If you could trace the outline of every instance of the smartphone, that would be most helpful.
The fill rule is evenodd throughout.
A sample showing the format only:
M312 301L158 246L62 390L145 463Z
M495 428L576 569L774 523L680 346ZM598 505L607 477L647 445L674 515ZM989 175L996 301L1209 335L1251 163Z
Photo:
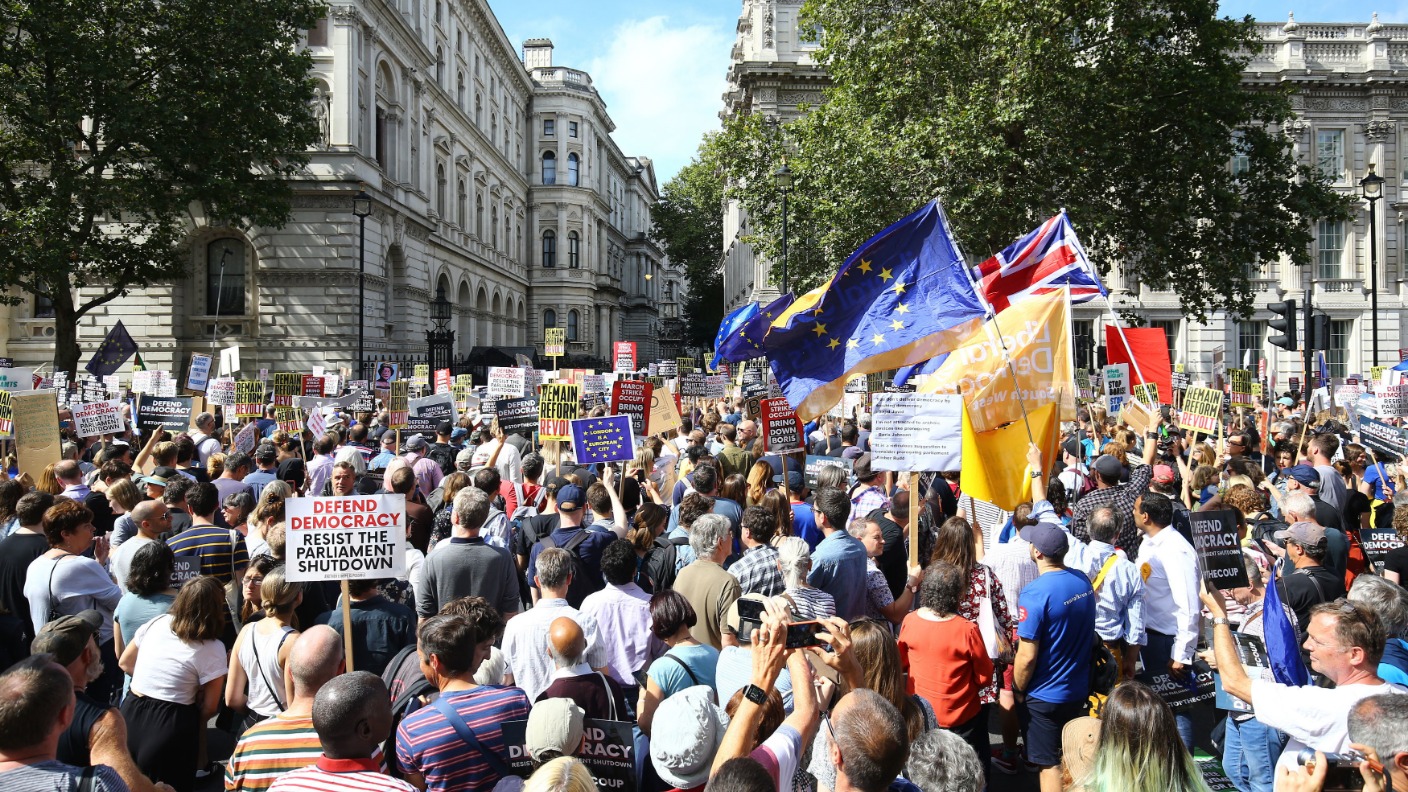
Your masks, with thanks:
M795 623L788 625L785 647L790 649L811 646L818 646L823 643L816 638L816 633L824 631L824 626L818 621L808 621Z
M756 600L744 599L737 600L740 621L746 621L761 622L761 618L765 610L764 603Z

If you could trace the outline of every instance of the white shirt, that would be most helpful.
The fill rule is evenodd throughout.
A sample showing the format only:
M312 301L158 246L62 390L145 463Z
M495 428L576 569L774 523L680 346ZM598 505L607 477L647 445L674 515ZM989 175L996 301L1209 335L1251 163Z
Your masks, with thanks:
M552 621L560 617L570 617L580 625L587 640L586 662L592 668L607 667L608 658L599 639L596 620L570 606L565 599L541 599L535 606L509 620L504 633L502 647L516 686L522 689L530 701L534 701L551 683L556 668L548 652L548 635Z
M135 634L131 645L139 647L130 691L159 700L179 704L195 703L201 685L225 676L228 671L227 655L223 645L218 639L189 643L177 637L171 630L173 618L169 613L146 622Z
M523 481L521 465L521 455L518 449L511 444L507 444L499 454L495 464L502 480L518 483ZM485 466L500 442L496 439L477 447L470 461L472 467L480 467Z
M1290 737L1277 766L1295 769L1298 751L1307 747L1327 753L1348 751L1350 743L1347 727L1347 716L1353 704L1367 697L1388 693L1405 693L1404 687L1386 683L1377 685L1355 684L1329 688L1291 686L1255 678L1251 683L1252 703L1256 719L1269 727L1279 729Z
M114 551L110 563L110 570L115 581L125 594L127 590L126 581L129 575L132 562L138 550L143 546L156 540L139 535L129 539Z
M1144 581L1144 619L1145 629L1173 636L1172 660L1185 664L1192 663L1199 635L1201 612L1199 597L1200 564L1195 550L1178 531L1168 527L1141 542L1137 564Z

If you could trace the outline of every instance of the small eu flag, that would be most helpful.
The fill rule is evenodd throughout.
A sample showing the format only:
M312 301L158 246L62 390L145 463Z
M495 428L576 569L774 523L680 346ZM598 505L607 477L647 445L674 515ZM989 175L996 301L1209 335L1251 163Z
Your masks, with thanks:
M585 465L616 461L626 461L634 458L634 443L630 416L616 415L575 420L571 421L571 434L577 463Z
M127 359L137 352L137 345L119 319L112 328L84 368L95 377L103 377L115 373Z
M718 351L717 357L730 362L740 362L765 356L763 344L766 336L771 326L796 299L789 293L758 309L752 317L740 325L721 342L717 344Z
M980 327L986 310L958 249L942 209L936 199L875 235L850 256L827 285L798 299L772 326L763 345L782 391L804 422L824 413L840 400L849 377L884 371L925 361L952 350L970 332Z
M725 341L751 319L759 313L759 306L757 302L749 302L726 315L722 321L715 337L715 354L709 366L711 370L718 371L723 358L722 353Z

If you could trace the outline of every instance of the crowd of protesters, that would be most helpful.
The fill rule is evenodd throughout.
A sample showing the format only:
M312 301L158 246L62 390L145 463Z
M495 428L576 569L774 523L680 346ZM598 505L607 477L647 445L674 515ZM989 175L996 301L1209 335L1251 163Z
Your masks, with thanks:
M0 777L0 790L190 790L219 773L227 790L746 790L978 792L1016 774L1034 774L1041 790L1208 790L1206 751L1237 790L1317 789L1351 765L1366 789L1408 788L1408 591L1408 549L1369 559L1360 531L1408 525L1405 482L1332 420L1307 427L1294 399L1279 400L1266 438L1252 419L1230 419L1223 439L1194 436L1160 420L1142 436L1091 408L1065 427L1058 469L1045 471L1036 445L1027 456L1032 498L1010 514L964 494L962 470L901 476L872 466L868 415L806 425L808 453L838 461L809 470L804 453L769 454L741 400L701 403L675 431L646 437L628 464L578 465L566 444L536 444L472 413L423 437L387 429L387 413L331 414L325 435L289 435L270 420L254 448L239 450L219 415L199 414L190 433L65 438L61 459L41 470L10 470L0 489ZM346 622L338 583L291 581L284 563L289 498L384 493L406 496L405 575L349 583ZM1221 591L1208 585L1190 526L1199 511L1234 509L1248 586ZM1245 666L1238 645L1286 625L1309 673L1300 685ZM1177 697L1208 669L1236 708L1216 711L1211 697ZM232 755L215 762L206 736L216 728L236 738Z

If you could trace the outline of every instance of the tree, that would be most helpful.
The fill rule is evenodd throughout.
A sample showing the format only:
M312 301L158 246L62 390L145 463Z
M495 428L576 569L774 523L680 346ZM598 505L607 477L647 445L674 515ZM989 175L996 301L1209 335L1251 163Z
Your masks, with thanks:
M724 299L721 263L722 258L724 197L722 175L715 152L713 135L709 135L701 145L697 156L666 183L652 213L653 223L651 235L662 247L671 260L683 266L687 282L687 296L683 308L685 323L685 346L708 348L713 344L715 334L724 313Z
M1176 291L1187 315L1200 319L1219 307L1240 314L1250 310L1249 274L1256 264L1287 256L1295 265L1309 264L1313 220L1347 216L1347 202L1297 160L1281 129L1292 113L1286 89L1243 86L1241 69L1261 45L1250 20L1218 19L1212 0L933 0L921 4L882 0L808 0L803 20L822 32L819 56L833 81L821 106L779 129L749 115L729 121L717 143L728 178L728 194L741 200L754 222L749 241L776 260L780 245L779 197L770 177L785 150L796 181L789 203L789 269L799 291L823 281L865 239L935 196L940 198L969 257L978 260L1004 247L1064 207L1092 258L1105 271L1118 262L1131 281ZM1233 172L1234 153L1244 156L1245 167Z
M177 4L155 0L0 0L0 283L52 300L56 329L55 369L74 373L78 360L77 323L84 315L134 288L180 277L186 270L179 247L197 209L213 222L235 227L283 225L290 213L288 178L301 170L318 132L312 112L311 58L300 46L301 35L327 10L318 0L186 0ZM78 302L79 287L97 288L91 299ZM12 291L2 298L13 305L22 298Z

